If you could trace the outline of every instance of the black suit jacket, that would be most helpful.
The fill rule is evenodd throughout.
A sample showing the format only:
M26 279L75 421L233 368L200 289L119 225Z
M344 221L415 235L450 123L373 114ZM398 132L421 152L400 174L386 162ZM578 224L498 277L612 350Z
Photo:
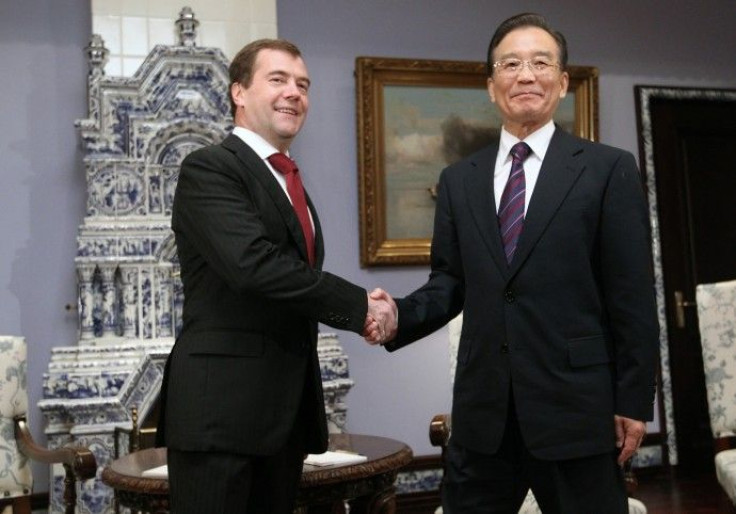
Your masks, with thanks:
M316 232L316 267L308 266L302 228L286 195L260 157L238 137L230 134L222 144L196 150L184 160L178 180L172 216L184 290L183 327L170 356L164 378L159 443L175 449L193 451L221 451L252 455L269 455L283 447L303 406L299 426L304 428L308 452L321 452L327 448L327 431L319 363L317 357L317 322L361 333L367 310L366 290L320 269L324 258L323 238L315 208L309 201Z
M640 176L632 154L575 137L557 128L541 168L512 264L506 262L499 232L493 192L493 173L499 142L442 171L439 185L431 254L431 274L428 283L399 303L399 334L387 347L391 352L438 329L463 309L463 322L454 388L452 437L461 445L485 453L494 453L502 439L511 387L522 434L530 452L541 459L564 459L612 451L615 444L613 413L641 420L651 420L658 345L658 327L654 294L647 209Z

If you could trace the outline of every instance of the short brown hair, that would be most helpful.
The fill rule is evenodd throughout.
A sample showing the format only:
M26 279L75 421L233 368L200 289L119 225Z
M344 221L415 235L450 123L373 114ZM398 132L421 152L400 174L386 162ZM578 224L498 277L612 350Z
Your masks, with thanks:
M536 27L545 31L551 35L557 43L559 50L560 70L565 71L567 64L568 56L566 40L562 33L551 28L544 17L535 13L521 13L505 20L497 28L489 44L487 55L487 73L490 78L493 73L493 52L507 35L514 30L526 27Z
M259 39L248 44L239 51L233 59L229 67L229 72L230 84L241 83L246 87L250 86L253 76L253 70L258 53L264 49L278 50L286 52L296 57L302 57L301 51L295 44L283 39ZM230 96L231 110L232 115L235 116L236 106Z

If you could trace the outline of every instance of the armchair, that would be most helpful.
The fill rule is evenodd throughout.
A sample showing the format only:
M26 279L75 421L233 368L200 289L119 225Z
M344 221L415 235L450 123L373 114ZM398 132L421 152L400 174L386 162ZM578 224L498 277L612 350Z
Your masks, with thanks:
M452 424L450 414L439 414L434 416L430 423L429 430L429 437L432 445L441 448L443 464L447 446L450 440ZM450 360L450 371L451 381L454 381L455 370L457 361L457 353L462 325L463 313L448 323ZM637 484L636 478L628 462L625 475L629 505L629 514L646 514L647 510L644 504L631 496L635 491ZM531 514L542 513L531 490L527 494L518 514ZM436 514L441 514L441 507L437 509Z
M64 500L67 514L74 513L76 502L76 481L95 477L97 467L95 457L87 448L67 447L50 450L36 444L31 435L25 418L28 405L26 372L27 368L26 353L26 344L24 338L11 336L0 336L0 510L11 505L13 514L31 514L31 505L32 479L29 459L50 464L61 463L67 472L64 484Z
M715 465L717 479L732 501L736 505L736 449L732 449L733 438L736 434L736 280L732 281L697 285L696 290L696 300L699 322L710 424L714 440Z

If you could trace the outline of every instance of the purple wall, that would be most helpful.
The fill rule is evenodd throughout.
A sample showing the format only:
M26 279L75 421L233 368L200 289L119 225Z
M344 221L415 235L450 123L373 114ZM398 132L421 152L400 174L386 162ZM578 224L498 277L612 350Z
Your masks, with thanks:
M76 283L74 263L77 228L83 218L85 205L85 182L78 136L74 127L75 120L86 116L86 59L83 51L91 31L90 3L73 0L26 0L0 2L0 178L0 333L26 336L28 347L29 420L37 441L45 442L43 418L36 405L41 396L42 375L48 366L52 346L77 344L77 317L63 308L67 303L76 304ZM35 491L48 491L47 467L39 465L34 467Z
M621 0L600 11L596 2L560 1L551 12L548 2L448 0L277 0L280 35L293 40L303 49L314 82L310 120L293 149L305 173L305 182L319 208L328 243L327 268L370 288L379 284L398 296L409 292L426 280L426 268L359 268L354 58L361 55L447 59L482 60L491 31L502 19L521 10L540 10L568 36L572 63L599 66L601 140L637 152L633 84L736 88L736 30L736 11L731 0L649 2ZM86 117L86 62L83 50L91 31L90 3L76 0L0 1L0 244L0 333L25 335L29 345L30 418L36 437L43 441L43 419L35 405L41 397L41 383L52 347L77 343L77 316L66 312L63 305L77 301L74 268L77 228L85 212L85 180L74 120ZM350 431L396 437L412 445L416 455L435 454L427 439L427 425L433 414L449 410L450 392L445 330L441 330L425 341L392 355L367 345L356 335L340 333L356 385L348 397ZM35 470L38 491L46 490L46 470L40 465ZM653 4L666 5L666 12L656 13Z

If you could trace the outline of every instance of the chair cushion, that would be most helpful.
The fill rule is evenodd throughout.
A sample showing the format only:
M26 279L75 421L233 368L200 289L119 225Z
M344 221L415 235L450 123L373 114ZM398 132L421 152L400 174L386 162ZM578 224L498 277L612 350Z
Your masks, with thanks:
M0 336L0 497L12 497L30 494L32 487L32 480L29 460L19 452L15 441L13 416L26 414L28 401L26 375L26 343L22 337L8 336Z
M629 514L647 514L647 510L645 505L639 500L634 498L628 498Z
M736 449L722 451L716 454L715 459L716 475L719 482L728 495L731 500L736 504Z
M529 490L519 511L519 514L541 514L542 511L537 502L531 490Z

